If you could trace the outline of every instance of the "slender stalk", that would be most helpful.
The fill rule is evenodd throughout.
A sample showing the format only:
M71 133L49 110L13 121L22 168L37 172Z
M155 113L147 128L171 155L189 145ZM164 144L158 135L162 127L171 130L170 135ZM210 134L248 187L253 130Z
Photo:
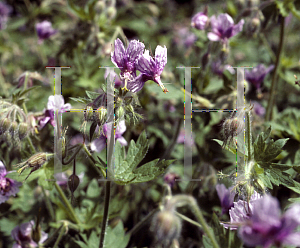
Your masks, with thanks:
M206 234L211 241L214 248L220 248L213 234L210 230L206 222L200 209L196 203L195 200L193 200L191 206L194 212L196 217L202 226L203 229Z
M104 246L104 242L106 231L107 223L108 219L109 205L110 201L110 197L111 181L107 180L105 183L105 201L103 217L101 229L100 240L99 248L103 248Z
M60 241L65 233L66 228L65 224L63 224L61 229L59 233L59 235L53 247L53 248L57 248L59 244Z
M100 165L100 169L99 171L99 167L98 167L94 164L98 163L99 164L94 158L91 154L87 148L85 144L84 143L83 148L84 150L90 159L91 159L95 169L96 169L99 175L101 175L102 173L103 177L106 177L105 168L101 168L103 167Z
M104 210L102 224L100 238L99 248L103 248L104 247L104 243L106 231L107 224L109 212L110 195L111 181L108 179L105 183L105 195ZM111 130L109 146L108 153L108 159L107 157L108 162L107 169L109 171L111 169L113 153L114 139L114 129L112 123Z
M166 210L172 211L177 207L183 206L187 205L190 206L194 213L197 219L200 223L203 229L203 230L211 241L214 248L220 248L214 236L205 220L203 215L196 201L193 196L186 195L180 194L182 195L177 195L173 197L170 199L165 207Z
M70 213L70 214L74 220L76 224L81 224L81 223L74 211L73 207L72 206L66 197L62 190L60 186L55 182L54 185L62 199L62 200L66 206Z
M248 111L246 112L247 124L247 128L246 132L248 141L248 162L252 161L251 160L252 143L251 138L251 128L250 115L250 111Z
M280 38L279 45L276 58L276 62L274 72L272 77L272 81L270 93L270 98L269 96L268 103L265 117L265 121L270 121L273 107L275 99L275 94L277 86L277 73L279 66L281 54L283 48L284 40L284 35L285 19L286 18L282 17L281 21Z
M129 231L128 231L127 235L128 234L131 236L135 234L150 218L151 220L151 218L159 209L160 208L156 208L154 209L145 217L138 223Z
M26 138L32 151L32 153L36 153L36 150L33 145L31 138L29 136L28 134Z
M197 222L181 214L176 211L175 210L175 214L184 220L202 229L202 226Z
M46 205L50 214L50 216L52 220L53 221L55 222L56 220L54 211L50 201L43 186L41 187L43 192Z
M62 163L64 165L68 165L76 156L79 152L83 146L81 143L79 146L78 144L78 147L72 155L67 161L63 161L65 160L63 158Z

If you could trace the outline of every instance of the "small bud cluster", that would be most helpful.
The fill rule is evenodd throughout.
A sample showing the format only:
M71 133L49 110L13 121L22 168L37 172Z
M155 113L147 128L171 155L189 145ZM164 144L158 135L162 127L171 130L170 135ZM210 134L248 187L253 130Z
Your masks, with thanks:
M28 134L30 129L27 116L25 114L23 110L18 106L14 104L1 100L0 104L1 104L2 108L0 112L0 140L5 142L8 146L12 146L17 147L20 149L20 140L23 140Z

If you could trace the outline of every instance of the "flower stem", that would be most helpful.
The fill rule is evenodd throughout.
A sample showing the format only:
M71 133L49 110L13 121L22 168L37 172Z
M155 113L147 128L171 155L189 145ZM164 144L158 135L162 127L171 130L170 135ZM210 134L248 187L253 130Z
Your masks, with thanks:
M104 247L104 243L106 231L107 224L109 212L110 194L111 186L111 182L109 178L105 183L105 194L104 211L103 215L101 231L100 238L99 248L103 248ZM112 123L111 125L110 142L109 142L107 163L107 170L108 172L111 168L113 155L114 138L114 128Z
M111 181L107 180L105 183L105 197L104 210L102 222L101 232L100 237L100 241L99 248L103 248L104 246L104 242L106 231L107 224L108 218L109 207L110 199L110 195Z
M76 224L80 224L81 223L74 211L73 207L72 206L66 197L62 190L60 186L55 182L54 185L62 199L62 200L66 206L69 211L69 212Z
M63 224L59 233L59 235L53 247L53 248L57 248L59 244L59 243L63 236L65 232L66 228L65 224Z
M98 163L99 164L94 158L91 154L87 148L85 144L84 143L83 148L84 150L88 156L92 161L93 164L99 175L101 175L102 173L103 177L106 177L105 168L102 168L102 166L100 166L100 170L99 171L99 167L94 164Z
M252 148L251 133L251 129L250 114L250 110L248 111L246 111L246 115L247 121L246 119L247 124L247 128L246 132L248 141L248 162L251 161L251 154Z
M41 187L42 189L42 191L44 195L45 202L50 214L52 221L56 222L54 221L56 221L55 218L55 214L53 208L49 199L43 186Z
M181 214L176 211L175 210L175 214L184 220L202 229L203 227L197 222L189 218L184 215Z
M186 195L180 194L182 195L177 195L171 198L167 203L165 207L168 210L173 210L174 208L186 205L190 206L194 213L197 219L200 223L203 229L203 230L211 241L214 248L220 248L214 236L205 220L201 211L196 201L193 196Z
M32 151L32 153L36 153L36 150L33 145L31 138L29 136L28 134L26 138Z
M271 87L270 92L270 96L268 100L268 103L265 117L265 121L270 121L273 107L275 99L275 94L277 86L277 71L278 71L281 54L283 48L284 38L284 33L285 19L286 18L282 17L281 21L280 38L279 45L276 57L276 62L274 72L273 74Z
M155 213L160 209L158 208L153 209L146 217L145 217L137 224L126 234L129 234L131 236L137 232Z

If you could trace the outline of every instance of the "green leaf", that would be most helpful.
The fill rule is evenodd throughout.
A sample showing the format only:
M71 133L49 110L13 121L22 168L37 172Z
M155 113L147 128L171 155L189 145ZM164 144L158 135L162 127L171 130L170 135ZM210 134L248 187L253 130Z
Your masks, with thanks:
M19 97L21 97L31 91L41 87L42 86L34 86L32 87L31 87L22 91L19 92Z
M283 0L285 1L280 0L276 0L275 2L279 11L282 16L287 17L289 15L290 11L290 9L289 4L293 2L295 0Z
M100 93L90 91L86 91L87 96L92 100L96 99L100 94Z
M88 102L86 99L79 97L80 98L68 97L72 100L80 103L87 104Z
M247 155L243 153L236 149L237 148L232 146L234 145L230 144L228 145L227 146L226 144L225 149L236 155L244 157L245 155L247 158ZM216 139L211 139L216 142L221 146L223 146L223 144L224 142L220 140Z

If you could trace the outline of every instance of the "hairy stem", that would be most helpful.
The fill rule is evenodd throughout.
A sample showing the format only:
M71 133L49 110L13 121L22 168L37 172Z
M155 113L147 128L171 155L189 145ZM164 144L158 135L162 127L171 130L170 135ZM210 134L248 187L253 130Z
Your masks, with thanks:
M246 121L247 125L246 136L247 134L248 144L248 162L251 161L251 154L252 148L251 133L251 129L250 114L250 110L246 112L246 116L247 120Z
M59 235L53 247L53 248L57 248L59 244L59 243L62 238L64 234L66 229L65 224L63 224L59 233Z
M265 121L270 121L273 107L275 100L275 96L277 85L277 71L278 71L281 54L283 48L284 40L284 33L285 19L283 16L281 20L280 38L279 42L279 46L276 57L276 62L274 72L272 78L272 82L270 92L270 96L268 100L268 103L265 117Z
M101 229L100 240L99 248L103 248L104 247L104 243L106 231L107 224L109 211L110 195L111 181L106 181L105 184L105 200L104 211L103 216Z

